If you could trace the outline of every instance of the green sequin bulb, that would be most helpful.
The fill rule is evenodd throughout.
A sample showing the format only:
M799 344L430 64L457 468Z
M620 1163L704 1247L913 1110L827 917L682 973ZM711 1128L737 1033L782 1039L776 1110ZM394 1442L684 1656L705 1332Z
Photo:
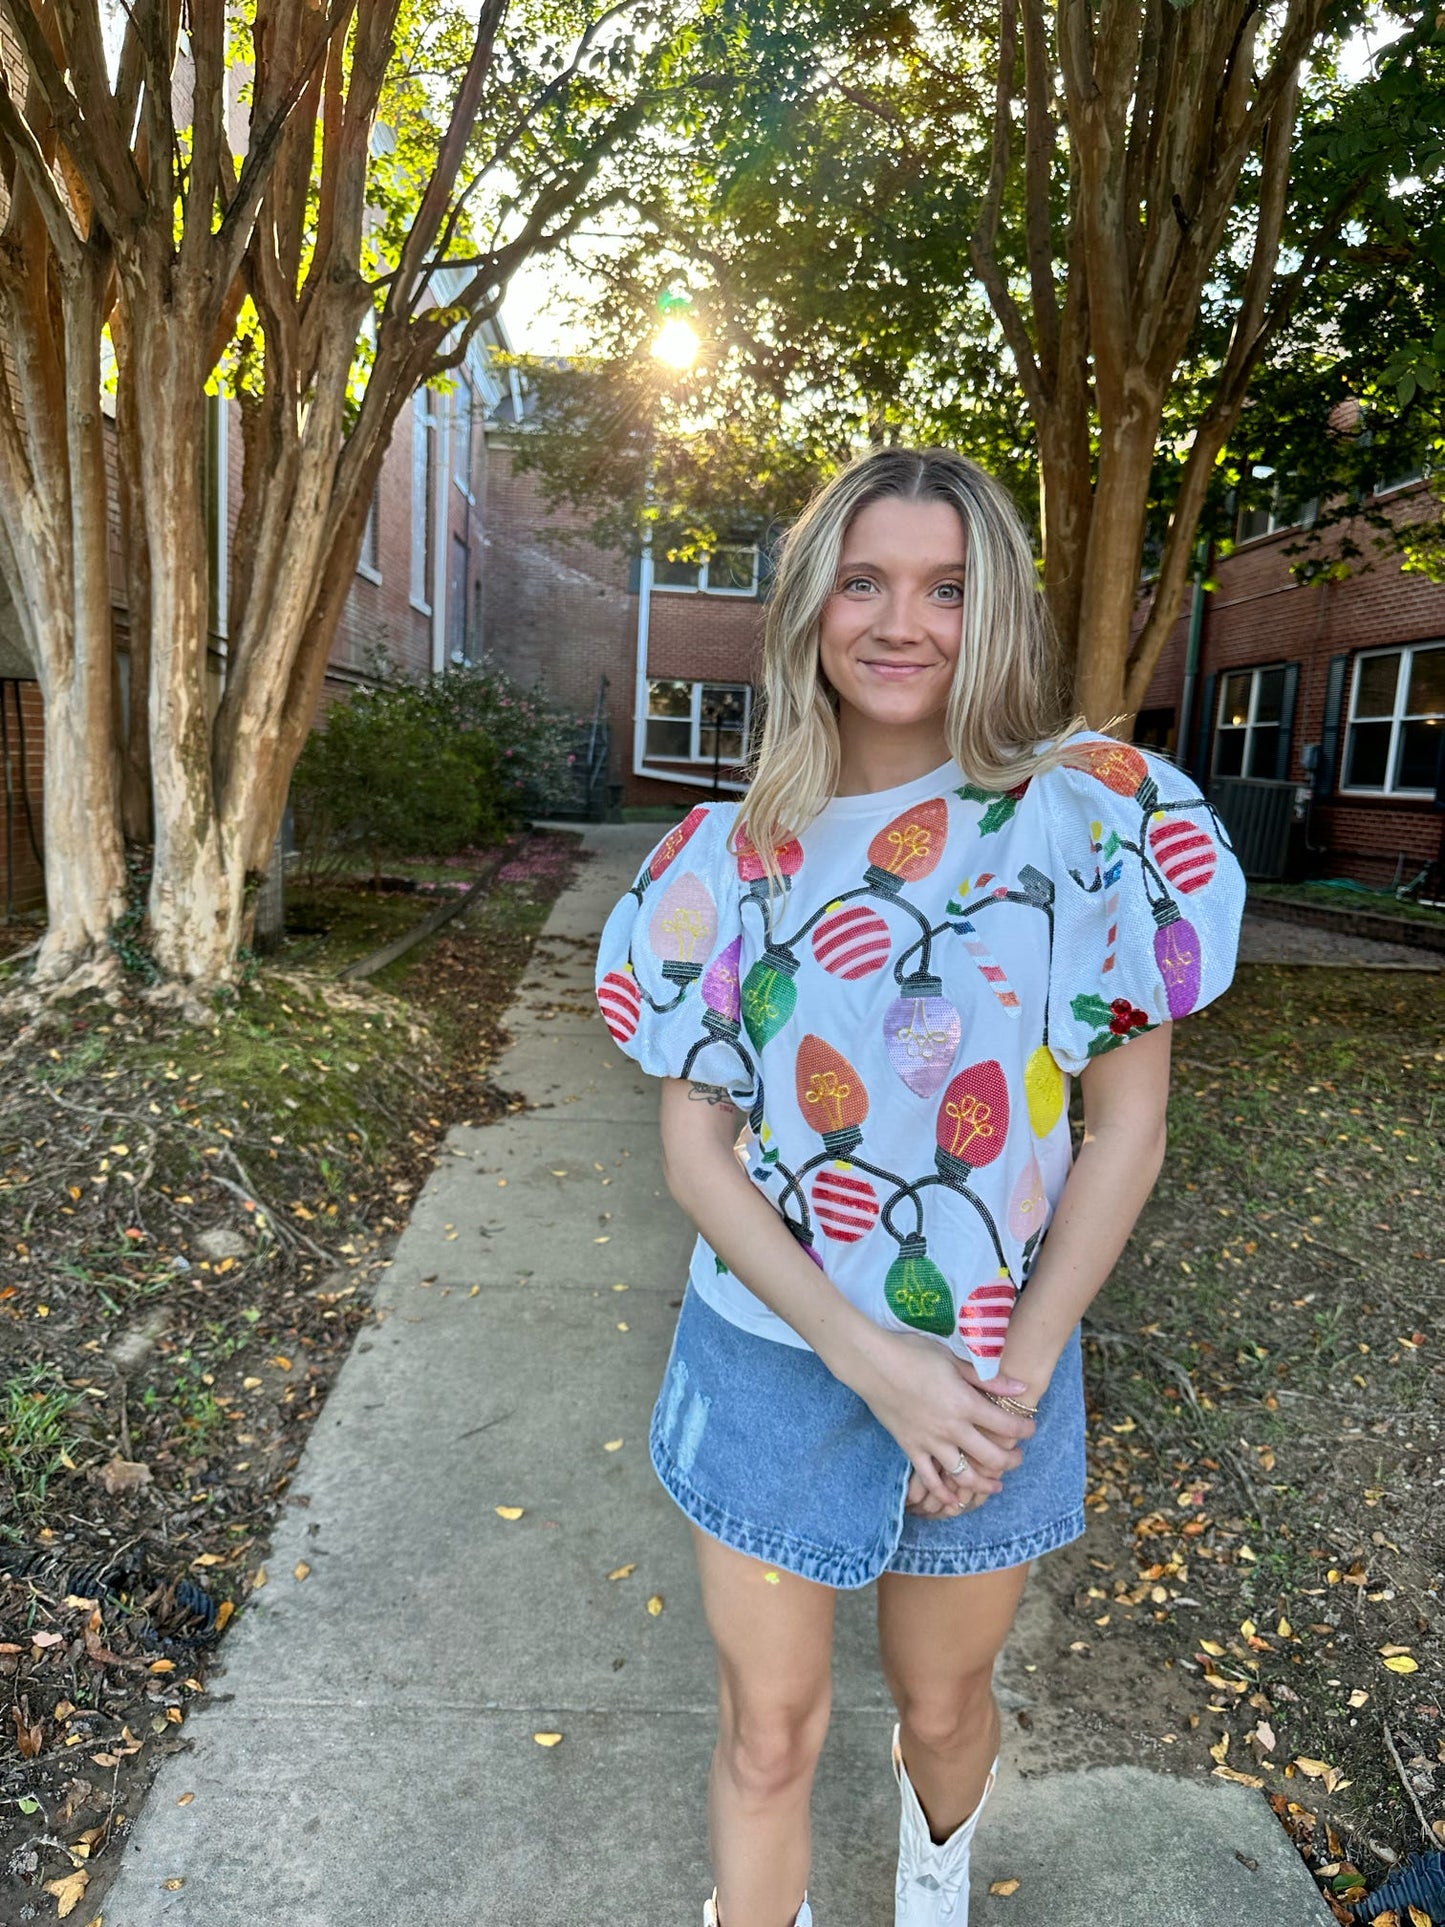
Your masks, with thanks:
M926 1256L926 1242L921 1236L903 1239L898 1257L889 1268L885 1280L885 1297L890 1308L901 1321L918 1330L944 1337L953 1335L956 1314L951 1290L940 1269Z
M749 970L741 988L741 1002L743 1021L753 1045L759 1050L781 1030L793 1013L797 995L793 977L799 960L779 951L765 951Z

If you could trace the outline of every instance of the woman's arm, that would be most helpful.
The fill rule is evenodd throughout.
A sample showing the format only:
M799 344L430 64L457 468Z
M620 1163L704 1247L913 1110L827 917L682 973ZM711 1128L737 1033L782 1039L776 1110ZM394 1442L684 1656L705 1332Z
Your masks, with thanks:
M741 1126L739 1113L721 1088L670 1077L662 1079L660 1123L664 1172L668 1189L707 1242L745 1286L804 1338L832 1373L858 1393L906 1453L928 1490L950 1505L956 1494L997 1489L999 1472L1022 1462L1014 1442L1032 1435L1035 1421L1002 1411L956 1371L951 1353L923 1334L886 1332L851 1303L800 1248L771 1201L749 1178L734 1149ZM940 1467L953 1465L961 1449L977 1470L950 1484Z
M1172 1025L1166 1022L1090 1062L1080 1075L1085 1115L1084 1137L1052 1219L1036 1266L1010 1317L1000 1370L1028 1383L1027 1403L1037 1403L1071 1334L1110 1275L1155 1184L1165 1156Z

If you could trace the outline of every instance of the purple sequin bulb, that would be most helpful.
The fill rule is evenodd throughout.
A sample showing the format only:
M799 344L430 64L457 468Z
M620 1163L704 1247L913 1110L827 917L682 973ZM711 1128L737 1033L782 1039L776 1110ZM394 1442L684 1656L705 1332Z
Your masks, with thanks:
M1170 1020L1186 1016L1196 1008L1201 986L1201 961L1199 935L1186 917L1178 916L1156 929L1154 944L1156 960L1166 988Z
M890 1004L884 1018L885 1043L890 1063L905 1084L923 1099L933 1096L947 1079L962 1038L960 1012L943 995L940 979L920 974L903 982L900 996Z
M740 977L739 972L742 937L738 935L725 946L712 961L702 978L702 996L708 1007L735 1024L740 1018Z

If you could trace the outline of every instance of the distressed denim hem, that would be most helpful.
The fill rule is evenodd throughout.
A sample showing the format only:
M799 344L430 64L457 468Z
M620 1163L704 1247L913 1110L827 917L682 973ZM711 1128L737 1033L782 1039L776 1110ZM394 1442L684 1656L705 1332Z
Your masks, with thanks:
M899 1546L885 1570L916 1576L953 1576L998 1570L1026 1562L1068 1544L1085 1534L1086 1522L1082 1507L1047 1525L1005 1541L971 1547L954 1547L933 1552Z
M840 1558L832 1548L817 1547L788 1532L764 1527L739 1519L695 1490L685 1479L662 1441L655 1422L649 1433L650 1454L657 1477L684 1513L705 1531L737 1551L778 1566L794 1574L837 1589L856 1590L872 1582L885 1567L891 1548L880 1547L873 1553Z

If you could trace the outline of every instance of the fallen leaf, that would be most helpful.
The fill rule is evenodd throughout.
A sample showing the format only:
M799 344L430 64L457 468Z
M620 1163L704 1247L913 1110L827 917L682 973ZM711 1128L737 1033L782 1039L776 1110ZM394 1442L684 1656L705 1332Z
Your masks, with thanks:
M1414 1904L1410 1902L1408 1909L1411 1927L1432 1927L1432 1917Z
M1296 1756L1293 1762L1297 1769L1311 1778L1323 1778L1332 1771L1328 1763L1317 1759Z
M64 1919L73 1911L83 1897L90 1875L88 1868L80 1868L70 1874L45 1883L43 1890L56 1896L58 1903L58 1918Z
M1356 1688L1351 1691L1348 1704L1353 1708L1358 1708L1366 1704L1369 1699L1369 1693L1363 1689Z
M118 1496L136 1491L153 1482L153 1474L148 1463L128 1460L117 1454L101 1467L96 1475L98 1481L109 1496Z
M549 1748L559 1744L563 1737L561 1733L553 1732L538 1732L533 1735L536 1744Z
M636 1569L635 1562L618 1567L607 1574L608 1579L614 1581L629 1577Z
M1418 1661L1408 1655L1397 1655L1385 1659L1384 1664L1391 1671L1398 1674L1411 1674L1418 1670Z
M624 1440L620 1438L606 1442L603 1449L608 1452L614 1452L622 1448Z
M661 1594L654 1594L646 1601L646 1610L653 1616L659 1616L664 1608L664 1602Z
M1389 1657L1409 1654L1411 1650L1408 1646L1403 1646L1395 1644L1386 1644L1376 1649L1382 1656Z
M1243 1772L1224 1765L1216 1765L1212 1770L1212 1775L1259 1789L1264 1786L1264 1781L1261 1777Z
M30 1638L32 1645L42 1648L48 1648L63 1643L63 1635L58 1632L47 1630L42 1630L30 1633Z
M193 1802L196 1796L194 1791L186 1791L177 1798L176 1804L184 1806Z
M499 1505L493 1509L504 1520L514 1521L524 1516L524 1507Z
M304 1581L309 1575L311 1568L307 1562L301 1561L294 1567L294 1577L299 1581Z
M27 1725L19 1707L12 1704L11 1713L16 1728L18 1749L22 1757L29 1759L34 1758L41 1752L43 1744L43 1728L39 1723Z
M1219 1763L1224 1763L1230 1742L1230 1735L1226 1731L1216 1743L1210 1746L1208 1750L1212 1758Z
M991 1895L1009 1896L1017 1891L1021 1883L1017 1877L992 1882L988 1890Z

